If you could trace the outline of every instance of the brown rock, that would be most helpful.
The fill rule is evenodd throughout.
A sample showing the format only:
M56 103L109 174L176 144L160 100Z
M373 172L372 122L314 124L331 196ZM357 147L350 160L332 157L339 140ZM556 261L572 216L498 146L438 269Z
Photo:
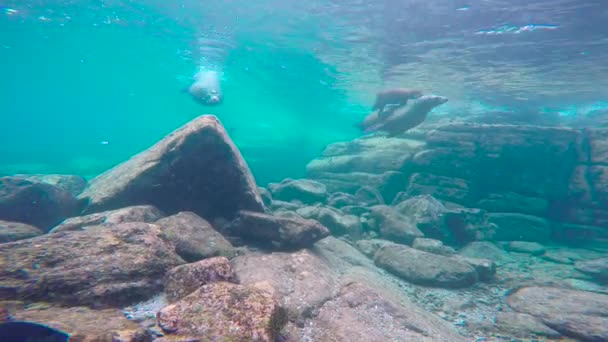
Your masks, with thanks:
M20 320L33 321L65 332L70 335L70 341L87 342L114 341L112 342L140 342L149 341L151 337L140 325L124 317L120 310L113 309L95 310L85 307L74 307L66 308L49 306L42 304L31 304L11 314L15 319Z
M93 179L80 197L90 201L85 213L90 213L133 205L152 204L169 215L182 211L191 211L211 221L218 217L231 218L240 209L263 212L264 207L253 177L246 163L217 118L210 115L202 115L173 132L153 146Z
M238 215L230 224L228 230L231 232L243 237L254 239L259 241L276 243L277 247L286 249L310 247L315 242L324 237L329 235L329 230L318 222L313 220L294 218L280 217L259 213L247 211L240 211Z
M44 233L41 230L33 226L27 224L14 222L4 221L0 220L0 243L2 243L20 240L26 239L41 235Z
M205 285L176 303L163 308L157 315L158 324L167 335L157 341L193 340L212 341L256 341L273 342L280 330L286 323L286 314L270 293L256 288L225 282L218 282Z
M134 206L113 210L82 216L72 217L65 220L50 230L50 233L56 232L82 230L86 227L99 225L104 226L110 226L130 222L139 222L152 223L158 220L164 216L162 212L153 206L149 205L142 205L138 206Z
M179 213L159 220L154 223L161 227L164 234L175 246L176 253L181 257L188 262L194 262L206 258L216 256L230 256L233 252L233 245L227 240L206 221L192 212L181 212Z
M174 247L166 241L159 227L151 224L141 223L125 223L110 227L92 227L84 231L62 232L4 244L0 250L0 298L12 299L21 298L49 301L80 305L100 305L123 306L147 298L162 288L162 278L167 270L184 262L174 251Z
M283 253L277 252L270 254L250 253L237 257L232 261L239 279L245 285L251 285L266 281L270 284L277 294L282 305L287 309L290 319L294 321L300 318L310 316L312 311L335 294L337 285L337 277L331 269L318 257L306 250L302 250L295 253Z
M236 275L228 259L224 257L215 257L196 262L178 266L170 270L165 277L165 291L168 302L174 302L188 295L204 285L213 282L222 281L238 283Z

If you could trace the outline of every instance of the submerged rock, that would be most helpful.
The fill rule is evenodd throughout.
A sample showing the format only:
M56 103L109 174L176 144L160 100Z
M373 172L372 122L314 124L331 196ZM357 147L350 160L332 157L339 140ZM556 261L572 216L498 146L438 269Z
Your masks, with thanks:
M443 204L431 196L425 195L411 198L395 205L395 209L401 214L411 219L418 229L427 237L442 240L448 240L450 237L450 233L444 221L444 215L447 211Z
M236 218L229 224L227 228L230 232L246 238L252 239L264 244L273 243L279 248L286 249L294 249L305 248L310 246L320 239L329 235L329 230L324 226L314 220L299 218L295 218L279 217L266 214L247 211L240 211Z
M165 240L159 226L145 223L125 223L110 227L92 227L84 231L65 232L50 234L30 239L3 244L0 250L0 298L10 299L23 298L30 300L42 300L75 305L100 305L123 306L149 297L162 289L162 278L167 270L184 262L174 251L173 246Z
M168 302L174 302L188 295L207 283L222 281L238 283L238 280L229 260L224 257L215 257L196 262L178 266L168 271L165 277L165 291Z
M89 226L110 226L130 222L139 222L152 223L165 216L163 213L155 207L150 205L141 205L139 206L134 206L113 210L87 215L68 218L49 231L51 233L65 231L69 231L82 230Z
M125 342L138 342L149 341L152 337L137 323L129 320L122 314L120 310L114 309L94 310L87 307L69 307L71 308L49 306L42 303L25 306L16 311L9 313L17 320L30 321L46 325L52 328L68 333L70 336L70 341L102 341Z
M388 294L359 282L351 282L344 285L337 296L324 304L300 338L303 341L424 341L444 341L457 342L467 340L458 334L448 323L417 307L406 300L397 300Z
M8 221L27 223L35 226L45 232L50 228L57 224L66 218L76 215L83 209L84 202L76 199L72 193L52 185L40 182L17 177L0 177L0 219Z
M392 207L384 205L377 205L372 207L370 218L374 220L374 228L379 231L380 235L385 239L394 241L400 243L411 245L416 238L425 236L424 235L409 217L402 215Z
M497 225L495 239L506 241L516 241L545 242L549 240L551 236L551 227L549 222L544 218L528 215L513 213L489 213L489 221Z
M287 322L286 315L284 311L270 293L256 288L225 282L218 282L205 285L181 300L160 310L157 316L158 324L166 335L156 341L173 341L177 340L186 341L198 340L211 341L258 341L273 342L281 329Z
M427 252L440 255L449 256L454 254L457 252L453 248L444 245L441 241L433 239L425 238L416 238L413 243L413 248Z
M38 236L44 234L41 230L33 226L27 224L15 222L4 221L0 220L0 243L2 243L20 240L26 239Z
M338 279L335 273L317 256L306 250L302 250L295 253L285 253L277 252L270 254L250 253L237 257L232 261L239 279L245 285L253 285L257 283L268 282L276 292L283 307L287 310L290 320L294 321L305 318L309 318L314 310L336 294L338 283Z
M172 242L175 246L176 253L187 262L194 262L205 258L217 256L230 256L233 251L233 245L211 226L208 222L192 212L181 212L179 213L159 220L154 223L161 227L164 234L168 240Z
M193 120L170 134L153 146L91 180L88 187L79 197L90 200L85 213L91 213L134 205L151 204L168 214L172 214L182 211L191 211L210 221L218 217L231 218L241 209L259 212L264 212L263 203L252 175L240 153L225 131L220 122L215 116L203 115Z
M392 244L386 244L377 251L374 258L376 265L385 269L399 277L416 284L439 287L454 288L460 288L472 285L478 280L478 275L475 268L468 263L460 259L443 256L425 252L404 245Z
M333 235L342 235L347 234L354 238L358 238L361 234L362 230L360 221L358 217L354 215L345 214L340 210L335 208L322 206L317 206L313 207L302 207L295 212L302 217L308 219L313 219L319 222L330 230Z
M80 176L75 175L53 174L16 174L11 177L20 178L31 181L36 182L48 184L56 187L60 189L68 192L74 196L76 196L82 192L85 188L87 184L86 179Z
M583 273L588 274L601 283L608 284L608 257L607 257L583 261L577 261L575 264L575 268L579 271Z
M323 203L327 201L328 194L325 185L316 181L307 179L286 179L279 183L270 184L268 187L271 193L273 198L284 201L298 200L306 204Z
M534 316L548 327L564 335L587 341L603 341L608 340L608 295L550 287L526 287L518 290L507 298L507 303L516 311Z
M545 247L539 243L523 241L512 241L507 244L507 250L515 252L531 254L537 256L541 255L545 253Z

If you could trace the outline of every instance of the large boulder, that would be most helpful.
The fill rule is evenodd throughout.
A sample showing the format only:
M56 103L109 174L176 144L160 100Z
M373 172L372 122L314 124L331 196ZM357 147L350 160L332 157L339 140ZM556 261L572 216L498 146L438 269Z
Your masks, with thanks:
M376 205L371 208L370 218L374 220L371 226L377 230L383 238L400 243L411 245L416 238L425 236L417 227L413 221L409 217L402 215L392 207L384 205Z
M76 199L72 193L56 186L41 182L17 177L0 177L0 219L8 221L20 222L33 225L46 232L50 228L57 224L66 218L76 215L83 209L84 202Z
M258 341L273 342L287 321L285 312L274 298L271 292L262 289L225 282L216 282L205 285L179 301L163 308L159 311L157 316L158 324L166 335L156 341Z
M152 223L165 216L163 213L155 207L150 205L140 205L138 206L133 206L81 216L72 217L65 220L50 230L50 233L66 231L82 230L89 226L94 226L98 225L105 226L110 226L130 222L139 222Z
M208 222L192 212L181 212L179 213L159 220L154 223L161 227L164 234L168 240L172 242L175 246L176 253L187 262L194 262L206 258L217 256L231 256L233 252L233 245L211 226Z
M228 224L226 228L230 233L259 242L268 243L272 243L275 247L283 249L296 249L309 247L317 241L329 235L329 230L318 222L314 220L299 218L280 217L267 214L259 213L248 211L240 211L234 220Z
M62 232L4 244L0 250L0 299L10 299L25 298L29 300L42 300L75 305L99 305L122 306L147 298L162 289L162 279L166 271L184 262L174 251L173 245L166 240L159 226L145 223L126 223L108 227L91 227L84 231Z
M26 239L38 236L44 234L41 230L33 226L27 224L15 222L4 221L0 220L0 243L2 243L20 240Z
M447 240L452 236L447 226L445 225L444 216L448 210L443 204L433 197L428 195L415 196L395 205L395 209L402 215L409 218L413 223L426 237L433 238L440 240Z
M153 205L169 215L182 211L191 211L210 221L216 218L232 218L240 209L260 212L264 212L264 206L253 177L246 163L217 118L210 115L203 115L176 130L148 149L93 179L85 190L79 197L90 201L85 213L91 213L134 205L148 204Z
M548 327L564 335L586 341L608 341L608 295L589 292L550 287L524 287L509 296L507 302L515 311L531 315Z

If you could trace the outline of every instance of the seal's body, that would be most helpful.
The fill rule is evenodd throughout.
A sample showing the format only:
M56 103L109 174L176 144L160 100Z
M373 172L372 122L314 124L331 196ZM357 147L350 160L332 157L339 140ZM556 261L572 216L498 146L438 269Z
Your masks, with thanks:
M386 111L384 106L391 105L402 106L407 104L409 100L418 98L422 96L422 92L418 90L405 88L394 88L381 91L377 93L375 102L371 110L378 110L379 115L383 116L391 114Z
M382 131L387 132L389 136L393 136L402 133L419 125L425 120L431 110L449 100L445 97L433 95L426 95L418 98L409 105L393 108L385 115L380 115L378 110L369 114L359 126L365 133L376 131Z
M198 102L204 105L210 106L222 104L223 96L220 85L220 76L217 71L201 70L194 77L194 81L188 89L189 94Z

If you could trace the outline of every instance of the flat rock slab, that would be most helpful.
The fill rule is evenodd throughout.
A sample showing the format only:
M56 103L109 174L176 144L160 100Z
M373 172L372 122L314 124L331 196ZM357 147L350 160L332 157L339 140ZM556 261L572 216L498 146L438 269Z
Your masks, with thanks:
M124 306L140 300L146 299L161 290L163 277L168 270L184 262L174 251L173 245L165 239L160 227L145 223L126 223L110 227L92 227L84 231L64 232L44 235L39 237L3 244L0 250L0 299L17 299L40 300L76 305Z
M153 146L93 179L85 190L79 197L90 201L85 213L91 213L136 205L148 204L153 205L169 215L182 211L191 211L210 221L218 217L231 218L241 209L260 212L264 212L264 206L253 177L245 161L217 118L211 115L203 115L193 120L170 134Z
M165 291L168 302L174 302L188 295L204 285L213 282L222 281L238 283L238 280L229 260L224 257L216 257L178 266L170 270L165 277Z
M89 226L101 225L102 226L110 226L130 222L139 222L152 223L164 217L163 213L155 207L150 205L142 205L138 206L134 206L92 214L81 216L72 217L65 220L49 231L51 233L65 231L71 231L82 230Z
M38 236L44 234L41 230L31 225L26 224L22 223L5 221L0 220L0 243L4 243L8 242L21 240L30 238Z
M8 221L20 222L30 224L37 227L45 232L49 229L68 217L78 215L84 206L84 201L78 200L68 191L49 184L17 177L0 177L0 219Z
M279 183L273 183L269 184L268 188L272 194L272 197L279 200L286 201L298 200L306 204L325 203L328 196L326 186L322 183L307 179L285 179Z
M587 341L608 341L608 295L590 292L551 287L526 287L518 290L507 298L507 303L516 311L534 316L548 327L564 335Z
M374 259L376 265L383 268L401 278L412 283L421 285L452 288L457 288L466 287L474 284L479 278L477 271L471 264L459 258L453 258L422 251L403 245L389 243L382 246L376 253Z
M276 247L283 249L296 249L310 247L317 241L329 235L329 231L325 226L314 220L299 218L293 218L281 217L248 211L240 211L238 215L229 225L228 230L233 233L246 238L257 240L262 243L274 243Z
M448 323L418 308L411 303L394 301L392 298L384 296L382 292L357 282L353 282L344 286L336 297L327 303L319 310L319 314L312 320L312 324L302 331L301 341L424 341L428 342L443 341L459 342L466 340L453 330Z
M601 258L590 260L577 261L575 264L575 268L580 271L593 277L600 283L608 284L608 257L603 257L605 258Z
M264 282L268 282L279 296L283 305L287 310L291 320L309 316L313 310L329 299L337 292L338 280L333 271L317 256L306 250L302 250L295 253L285 253L277 252L270 254L248 253L231 260L242 284L251 285Z
M155 341L254 341L273 342L281 329L287 322L285 313L271 293L260 289L226 282L219 282L205 285L181 300L160 310L157 316L158 324L166 335Z

